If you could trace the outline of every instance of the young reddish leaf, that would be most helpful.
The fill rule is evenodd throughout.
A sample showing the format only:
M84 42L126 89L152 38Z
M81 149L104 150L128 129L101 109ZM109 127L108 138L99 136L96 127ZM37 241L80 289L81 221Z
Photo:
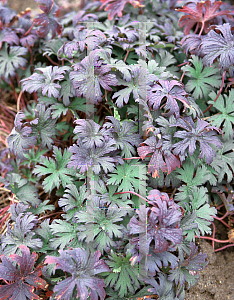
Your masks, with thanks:
M194 26L196 23L197 25L195 32L195 34L199 26L201 26L201 30L200 32L201 34L204 28L205 33L209 32L208 28L210 24L210 22L208 22L218 16L225 15L231 18L230 11L226 10L217 12L217 11L223 3L222 1L215 1L212 6L211 4L211 0L206 0L208 1L197 2L196 9L197 10L195 10L188 6L184 6L182 9L177 10L185 13L189 15L185 15L180 18L179 23L180 28L185 27L184 31L185 35L188 35L190 31Z
M45 5L39 5L40 8L44 13L38 15L34 20L37 25L41 25L37 31L38 37L42 38L46 37L50 30L52 31L52 35L51 39L55 38L56 32L57 32L59 36L61 35L62 31L62 25L60 25L54 17L54 15L57 11L58 10L58 6L54 3L54 0L34 0L39 3L43 3Z
M128 0L122 0L118 1L114 0L101 0L103 3L100 8L101 10L105 5L109 4L108 5L105 9L105 11L109 11L108 18L110 20L112 20L114 16L118 14L118 17L122 17L122 12L126 4L129 3L135 7L142 7L145 5L142 5L141 6L140 1Z
M168 172L168 174L173 170L180 167L180 160L168 150L162 150L162 140L157 141L157 138L154 136L147 138L146 140L143 144L145 146L142 146L137 149L139 155L140 155L141 159L145 158L147 154L152 153L153 153L150 162L148 166L148 173L152 173L152 177L159 177L159 172L160 168L163 172Z
M39 296L33 293L34 287L44 289L47 283L41 278L40 279L42 266L38 266L32 271L36 258L36 253L34 252L30 256L30 251L25 245L21 245L20 247L22 254L22 256L15 254L10 255L10 258L18 264L15 266L10 259L3 255L1 257L2 263L0 263L0 279L7 281L7 285L0 285L0 299L14 300L18 299L22 300L33 299L39 299Z

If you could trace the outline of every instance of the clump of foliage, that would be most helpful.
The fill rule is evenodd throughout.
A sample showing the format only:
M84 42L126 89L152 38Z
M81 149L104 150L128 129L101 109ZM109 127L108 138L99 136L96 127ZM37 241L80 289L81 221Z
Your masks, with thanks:
M185 299L185 289L195 285L199 279L198 271L207 266L206 254L199 253L194 240L212 232L210 226L217 212L215 208L223 202L228 213L232 211L234 159L233 148L233 56L232 13L229 5L217 1L189 2L182 7L177 1L152 0L138 1L101 0L89 3L78 12L66 12L52 0L37 0L42 11L33 18L29 9L18 15L4 1L0 1L0 87L13 92L18 108L12 131L7 138L8 154L1 153L1 182L12 194L15 201L9 207L10 218L1 239L0 292L1 299L37 299L42 295L46 299L114 300L139 299L145 296L179 300Z

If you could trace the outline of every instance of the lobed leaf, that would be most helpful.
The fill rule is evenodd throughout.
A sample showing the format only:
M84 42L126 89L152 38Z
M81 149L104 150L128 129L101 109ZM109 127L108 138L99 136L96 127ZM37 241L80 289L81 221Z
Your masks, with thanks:
M30 250L24 245L20 245L21 252L21 256L14 254L10 255L10 259L1 254L2 263L0 263L0 279L7 281L7 285L0 285L0 297L2 300L7 299L11 300L16 299L24 300L39 299L39 296L33 292L34 288L44 289L46 286L46 281L41 278L41 266L39 265L33 270L34 265L36 260L36 254L34 251L30 256ZM16 261L16 266L12 263Z

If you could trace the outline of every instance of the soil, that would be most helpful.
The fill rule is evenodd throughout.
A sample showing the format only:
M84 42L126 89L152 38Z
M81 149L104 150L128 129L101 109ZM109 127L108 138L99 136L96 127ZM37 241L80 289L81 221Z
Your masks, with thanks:
M234 247L230 247L220 251L214 252L211 242L201 239L197 243L201 252L207 254L207 258L209 261L208 265L203 271L199 272L200 278L199 282L187 292L185 300L227 300L234 300ZM220 222L215 220L216 233L215 238L221 240L228 240L227 228ZM215 249L218 249L222 247L227 244L215 243Z
M224 250L214 252L210 241L207 241L201 238L197 244L199 249L202 253L206 253L210 264L206 267L203 271L199 272L200 278L199 282L192 288L186 292L186 296L185 300L234 300L234 247L230 247ZM33 0L8 0L9 7L13 8L18 12L24 10L29 7L36 13L41 12L39 8L39 4ZM227 231L228 232L227 228L222 224L218 221L215 221L216 231L215 239L226 240L228 239ZM221 248L224 244L215 243L215 249ZM70 3L75 1L65 1L66 3Z

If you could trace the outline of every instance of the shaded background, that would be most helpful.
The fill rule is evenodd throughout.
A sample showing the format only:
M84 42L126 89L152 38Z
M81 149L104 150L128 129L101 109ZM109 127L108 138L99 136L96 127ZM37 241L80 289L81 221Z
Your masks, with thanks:
M18 13L25 10L27 8L31 8L33 12L38 13L42 13L42 12L39 7L40 3L38 3L34 0L8 0L7 2L9 7L17 11ZM59 6L63 6L69 8L70 5L72 8L72 10L79 10L79 6L81 5L82 1L83 0L55 0L55 3Z

